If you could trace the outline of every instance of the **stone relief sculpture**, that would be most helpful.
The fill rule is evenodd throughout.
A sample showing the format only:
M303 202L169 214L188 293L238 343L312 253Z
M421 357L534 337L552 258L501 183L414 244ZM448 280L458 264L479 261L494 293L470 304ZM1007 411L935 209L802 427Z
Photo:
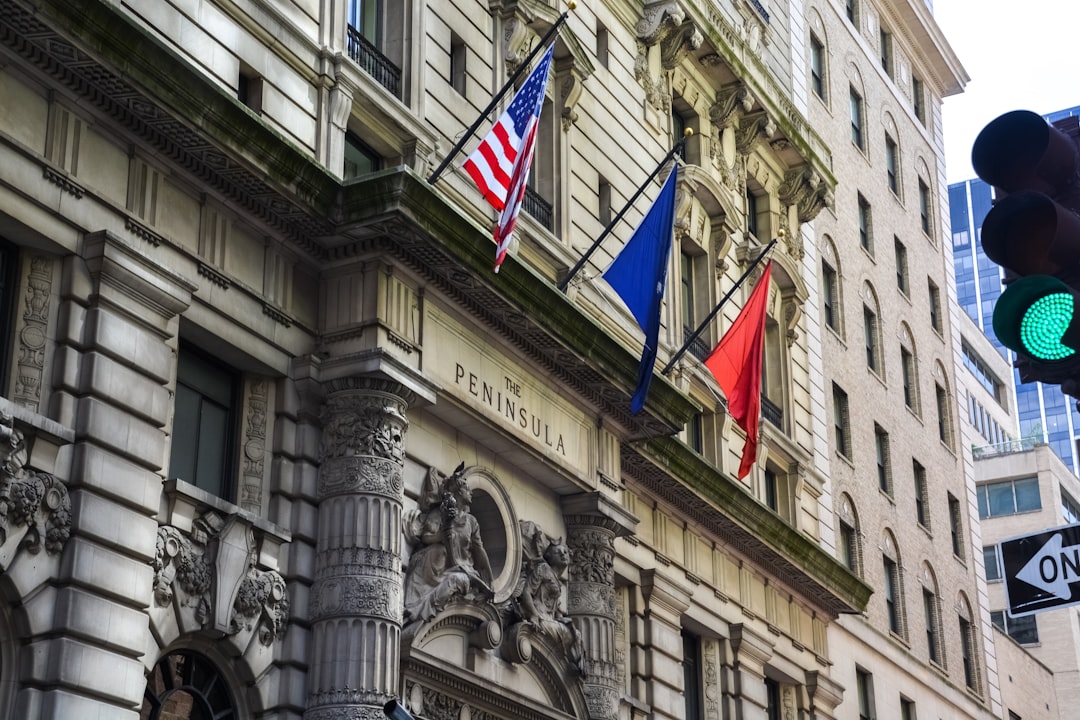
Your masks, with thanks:
M432 467L425 479L419 501L419 510L405 518L405 538L415 547L406 571L404 594L404 616L406 623L429 620L454 599L486 603L493 598L491 566L481 538L479 524L470 511L472 494L464 474L464 462L448 478Z
M585 675L584 650L580 633L564 611L562 602L566 572L571 560L570 551L564 540L551 538L536 523L522 520L520 524L523 560L522 572L509 605L508 622L513 624L508 635L513 636L525 629L529 629L545 637L560 650L581 675Z
M19 532L26 532L19 546L37 554L43 547L50 556L61 552L70 534L71 522L71 504L66 486L49 474L25 469L28 456L23 434L15 428L11 415L0 414L0 547Z

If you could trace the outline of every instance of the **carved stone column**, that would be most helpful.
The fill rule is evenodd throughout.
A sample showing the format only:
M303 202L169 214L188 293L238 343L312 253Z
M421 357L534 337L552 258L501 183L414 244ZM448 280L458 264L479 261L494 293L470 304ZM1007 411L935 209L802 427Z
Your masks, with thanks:
M616 618L614 574L614 538L632 534L638 520L603 493L593 492L566 497L562 504L568 534L567 544L572 554L569 576L567 611L581 634L584 646L586 675L584 686L590 717L594 720L613 720L617 717L619 693L614 639Z
M309 673L309 698L304 720L381 719L383 704L397 694L403 595L401 563L401 522L403 495L403 441L408 422L405 413L413 394L396 383L352 377L326 382L328 394L323 411L322 462L317 486L318 514L315 578L310 597L310 616L312 620L312 662Z

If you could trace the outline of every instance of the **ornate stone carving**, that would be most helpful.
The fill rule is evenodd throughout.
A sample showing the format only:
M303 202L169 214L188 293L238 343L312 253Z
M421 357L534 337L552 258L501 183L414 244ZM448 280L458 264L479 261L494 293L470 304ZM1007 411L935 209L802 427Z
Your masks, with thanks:
M661 67L668 71L672 70L685 58L687 54L697 49L703 41L703 35L692 21L687 20L682 23L661 42Z
M241 508L257 513L261 512L265 446L267 407L267 381L262 378L254 378L248 384L248 393L246 429L243 458L243 479L241 491Z
M644 89L647 104L664 115L670 113L671 95L667 74L654 78L649 70L648 53L648 46L638 41L638 51L634 64L635 76Z
M512 653L515 647L520 647L519 636L535 634L559 650L580 675L586 675L584 652L581 635L563 609L562 597L565 586L564 576L571 559L570 550L562 539L551 538L533 521L520 521L523 560L521 576L506 610L507 621L509 625L507 649ZM524 658L515 658L520 662L528 661Z
M234 635L247 631L257 631L260 641L267 646L284 635L289 616L289 601L284 578L276 571L256 568L257 552L251 528L237 517L225 517L211 510L196 519L189 534L174 526L162 526L158 529L154 561L154 608L168 608L174 605L181 616L181 626L187 629L200 629Z
M503 49L506 66L506 71L508 75L512 74L531 51L533 42L537 39L535 33L519 17L511 16L505 22L503 32Z
M574 561L570 567L570 580L577 582L597 583L614 586L614 535L610 530L578 528L568 540Z
M765 113L759 112L742 118L736 132L736 147L739 153L745 156L751 153L763 142L768 140L777 130L776 122Z
M578 118L578 114L575 109L583 90L583 81L573 69L562 74L560 89L562 99L561 122L563 131L568 131Z
M40 402L40 388L44 365L52 280L52 262L47 256L35 255L29 259L30 270L27 279L27 287L22 318L22 326L18 334L19 341L16 383L12 399L19 405L37 410Z
M737 128L742 117L753 109L754 100L746 85L739 83L734 83L721 88L717 93L716 99L709 111L709 116L713 125L719 129Z
M430 469L424 482L418 503L419 509L405 518L405 537L414 547L405 578L405 621L428 621L451 600L458 598L473 602L488 602L494 597L491 566L481 538L478 520L470 512L471 492L464 474L465 466L462 462L449 477L434 468Z
M819 173L809 166L804 166L788 170L778 190L779 200L796 208L799 223L811 222L824 207L833 207L834 199L833 193Z
M374 456L401 463L404 457L403 441L408 422L404 412L404 402L387 396L368 393L340 393L329 396L324 409L324 423L322 441L323 459L357 456Z
M669 73L661 72L655 78L650 70L649 49L661 42L661 67L668 71L676 65L688 49L695 49L701 44L701 33L691 24L684 29L686 14L677 1L668 0L646 4L643 14L635 29L638 41L634 69L636 78L645 90L647 103L661 114L670 114L671 94Z
M652 46L661 41L682 24L686 16L685 12L675 0L661 0L646 4L642 16L635 28L638 39L647 46Z
M49 474L24 468L28 455L23 434L14 427L12 416L0 414L0 547L20 533L25 533L18 547L36 555L43 547L49 556L61 553L70 534L71 522L71 505L66 486Z

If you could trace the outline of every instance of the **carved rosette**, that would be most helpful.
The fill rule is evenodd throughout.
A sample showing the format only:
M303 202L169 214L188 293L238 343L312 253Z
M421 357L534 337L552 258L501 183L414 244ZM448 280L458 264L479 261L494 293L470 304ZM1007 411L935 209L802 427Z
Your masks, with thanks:
M51 556L61 553L71 532L71 504L66 486L51 475L26 468L27 454L23 433L14 428L12 417L0 415L0 546L4 551L0 556L3 563L0 570L6 569L15 548L4 547L19 537L18 548L35 555L43 549Z
M312 624L312 666L305 720L382 717L382 704L396 695L404 597L401 564L402 505L404 498L404 437L409 423L405 414L412 394L394 383L362 378L347 378L326 383L328 394L323 410L322 462L317 485L320 533L315 555L316 569L308 609ZM355 657L377 658L373 662L357 665ZM347 655L339 651L341 647L353 648ZM340 678L349 678L349 685L341 686Z

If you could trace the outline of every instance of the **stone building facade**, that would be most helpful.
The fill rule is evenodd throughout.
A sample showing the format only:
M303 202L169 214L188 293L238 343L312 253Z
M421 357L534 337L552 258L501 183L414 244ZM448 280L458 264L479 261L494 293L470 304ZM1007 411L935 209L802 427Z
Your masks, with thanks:
M853 188L877 194L848 148L844 77L868 65L871 24L841 32L841 8L792 3L608 2L577 8L558 37L527 200L509 260L493 275L492 212L459 169L427 183L430 172L562 11L548 0L115 3L0 0L0 258L4 314L0 552L0 715L33 718L379 718L390 699L431 720L482 718L855 718L856 662L881 648L898 674L919 643L874 632L885 617L875 567L836 559L852 507L857 508L866 556L888 524L857 487L874 466L859 446L848 464L835 453L829 380L865 372L821 319L835 303L822 289L822 265L849 240ZM616 254L657 189L651 186L564 294L556 285L687 127L695 130L680 159L675 233L657 369L644 413L628 412L642 344L635 320L596 276ZM735 480L743 439L701 358L731 323L750 283L667 375L659 369L775 236L765 352L763 446L748 478ZM965 80L924 5L893 8L894 35L922 79L923 129L895 108L908 206L889 222L942 221L939 101ZM919 667L914 692L977 718L995 711L992 641L980 634L972 647L952 622L942 636L950 662ZM911 267L931 267L946 325L911 322L929 409L933 377L953 393L956 362L947 315L952 291L937 232L911 237ZM931 538L895 530L911 589L928 557L947 603L966 599L970 627L989 627L975 579L978 558L940 559ZM925 463L966 509L970 469L944 444ZM931 412L898 420L915 445L938 432ZM825 48L835 101L822 107L813 96ZM842 268L851 301L872 269L872 258ZM964 691L961 646L978 652L979 684ZM859 384L849 396L882 406L885 392ZM871 95L882 77L859 86L876 109L900 103ZM935 529L949 527L946 511L934 505Z

